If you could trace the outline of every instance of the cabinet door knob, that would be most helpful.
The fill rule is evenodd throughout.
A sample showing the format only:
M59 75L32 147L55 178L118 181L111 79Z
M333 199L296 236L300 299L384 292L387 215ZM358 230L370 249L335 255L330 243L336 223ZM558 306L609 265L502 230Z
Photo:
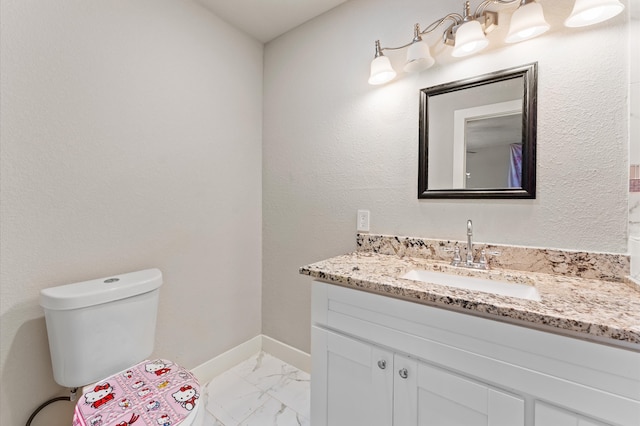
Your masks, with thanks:
M379 360L377 363L377 364L379 368L384 370L386 367L386 361L384 360Z
M403 368L398 371L398 372L401 378L406 379L408 376L408 370L405 368Z

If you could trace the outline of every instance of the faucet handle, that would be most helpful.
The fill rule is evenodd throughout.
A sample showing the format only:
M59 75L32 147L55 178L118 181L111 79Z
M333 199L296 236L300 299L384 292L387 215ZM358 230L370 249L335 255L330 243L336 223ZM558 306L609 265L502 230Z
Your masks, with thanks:
M482 248L480 258L478 264L480 269L484 269L486 270L490 269L489 262L488 264L487 256L488 254L493 255L498 255L501 253L497 251L491 251L487 252L484 248L483 250Z
M443 249L443 251L448 252L453 252L453 257L451 263L451 265L457 266L461 261L460 249L457 245L453 248L447 248Z
M480 257L479 262L480 265L486 266L487 262L486 253L487 252L483 249L482 248Z

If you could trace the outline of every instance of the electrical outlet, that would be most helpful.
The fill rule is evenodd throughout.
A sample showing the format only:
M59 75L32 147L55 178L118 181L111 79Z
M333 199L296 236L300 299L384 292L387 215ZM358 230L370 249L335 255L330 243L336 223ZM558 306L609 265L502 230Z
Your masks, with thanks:
M364 232L369 232L370 228L370 212L367 210L358 210L357 213L357 231Z

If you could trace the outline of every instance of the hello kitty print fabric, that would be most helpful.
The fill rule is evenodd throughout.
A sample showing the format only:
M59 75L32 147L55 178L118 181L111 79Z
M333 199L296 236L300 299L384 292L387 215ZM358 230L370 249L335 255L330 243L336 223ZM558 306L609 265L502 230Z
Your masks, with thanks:
M73 426L175 426L184 420L195 408L199 401L200 394L196 379L189 371L169 361L160 359L149 361L145 361L125 371L99 382L80 397L75 408Z

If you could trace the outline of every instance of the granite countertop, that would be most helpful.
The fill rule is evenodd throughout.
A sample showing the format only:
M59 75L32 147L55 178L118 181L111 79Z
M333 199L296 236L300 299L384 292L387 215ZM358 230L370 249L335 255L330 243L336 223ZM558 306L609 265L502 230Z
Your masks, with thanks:
M468 313L556 332L640 351L640 292L625 283L563 275L502 269L482 271L451 267L445 262L415 257L390 255L364 251L358 251L353 253L335 257L300 268L300 273L335 284L443 308L459 310ZM425 269L536 286L541 298L540 302L398 278L412 269Z

